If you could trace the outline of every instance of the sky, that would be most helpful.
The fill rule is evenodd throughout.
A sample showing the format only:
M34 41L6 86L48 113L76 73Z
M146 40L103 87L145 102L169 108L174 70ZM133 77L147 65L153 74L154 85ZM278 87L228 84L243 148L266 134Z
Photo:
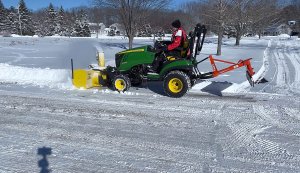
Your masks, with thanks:
M82 6L86 6L90 5L90 0L25 0L26 7L32 10L35 10L48 7L50 3L57 7L63 6L66 10L67 9L74 7ZM3 3L6 8L8 8L11 6L17 7L19 0L2 0Z
M93 0L25 0L26 5L29 9L33 10L37 10L43 8L45 8L49 6L50 2L56 7L64 6L62 7L65 9L69 9L74 7L83 6L90 6L92 1ZM19 0L2 0L3 3L6 8L8 8L11 6L17 7ZM181 2L186 1L192 1L190 0L173 0L173 2L174 6L178 6Z

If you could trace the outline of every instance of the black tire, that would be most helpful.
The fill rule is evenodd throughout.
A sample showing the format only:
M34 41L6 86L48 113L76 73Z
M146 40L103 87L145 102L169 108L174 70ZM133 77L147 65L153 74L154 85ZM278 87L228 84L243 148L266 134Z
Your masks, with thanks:
M143 67L141 66L136 66L132 68L131 71L128 76L130 78L131 82L131 86L135 86L136 87L141 85L143 81L143 76L142 78L143 71Z
M121 75L117 75L113 78L112 83L111 83L114 90L119 92L123 92L128 91L131 86L131 83L129 78L125 75L119 74Z
M181 71L171 71L165 76L163 84L164 92L170 97L178 98L184 96L191 87L191 82L189 76L185 73Z

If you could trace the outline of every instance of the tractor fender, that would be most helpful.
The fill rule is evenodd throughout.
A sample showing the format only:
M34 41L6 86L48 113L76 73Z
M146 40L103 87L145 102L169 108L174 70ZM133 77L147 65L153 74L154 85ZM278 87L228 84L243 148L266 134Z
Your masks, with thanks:
M169 72L177 70L177 71L181 71L185 72L188 76L192 70L193 72L193 66L188 66L190 65L186 66L185 65L181 66L177 66L168 68L164 68L161 70L160 77L160 78L162 81Z

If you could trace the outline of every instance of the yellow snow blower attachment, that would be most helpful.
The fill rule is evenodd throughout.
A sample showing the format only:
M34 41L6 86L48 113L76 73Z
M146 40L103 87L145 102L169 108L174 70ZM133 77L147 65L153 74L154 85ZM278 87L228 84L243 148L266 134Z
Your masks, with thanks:
M97 55L98 65L90 65L88 70L84 69L73 69L73 61L71 58L72 74L72 82L74 87L81 89L87 89L95 87L101 87L101 83L104 83L98 80L105 80L107 79L107 75L104 73L105 65L104 53L99 53L98 51Z

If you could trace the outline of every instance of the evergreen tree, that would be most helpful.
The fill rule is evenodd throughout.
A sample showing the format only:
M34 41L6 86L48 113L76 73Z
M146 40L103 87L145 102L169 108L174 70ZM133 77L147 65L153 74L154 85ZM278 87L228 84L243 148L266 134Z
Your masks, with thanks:
M4 6L1 0L0 1L0 32L3 31L7 31L8 27L7 29L8 24L7 15L7 11Z
M89 25L88 18L87 14L83 11L81 13L81 21L82 33L82 37L90 37L91 35L91 33Z
M34 24L35 28L35 34L42 37L46 35L46 31L45 27L46 28L45 24L46 18L46 12L42 10L41 10L37 12L33 15Z
M61 6L58 13L57 18L57 33L62 36L66 36L68 35L67 32L66 17L65 11L64 10L62 6Z
M91 33L89 25L87 22L84 22L82 29L83 37L90 37L91 35Z
M82 10L81 9L77 15L76 20L74 26L73 33L72 31L72 36L81 37L90 37L91 35L90 29L89 26L87 14Z
M76 16L75 11L71 11L73 12L67 12L66 15L66 21L65 19L66 23L67 31L67 36L74 36L74 30L75 30L74 28L76 24L77 17Z
M82 29L80 20L77 18L74 25L73 29L72 36L77 37L81 37L82 35Z
M8 11L8 13L7 20L8 18L9 27L8 27L11 34L18 34L18 31L19 25L17 11L12 5Z
M46 17L44 29L45 29L45 35L47 36L51 36L57 33L57 15L56 11L55 11L53 6L51 2L47 10L47 17Z
M19 3L18 13L19 23L19 34L22 35L34 35L34 26L31 18L31 14L29 10L28 10L24 1L25 0L20 0Z

